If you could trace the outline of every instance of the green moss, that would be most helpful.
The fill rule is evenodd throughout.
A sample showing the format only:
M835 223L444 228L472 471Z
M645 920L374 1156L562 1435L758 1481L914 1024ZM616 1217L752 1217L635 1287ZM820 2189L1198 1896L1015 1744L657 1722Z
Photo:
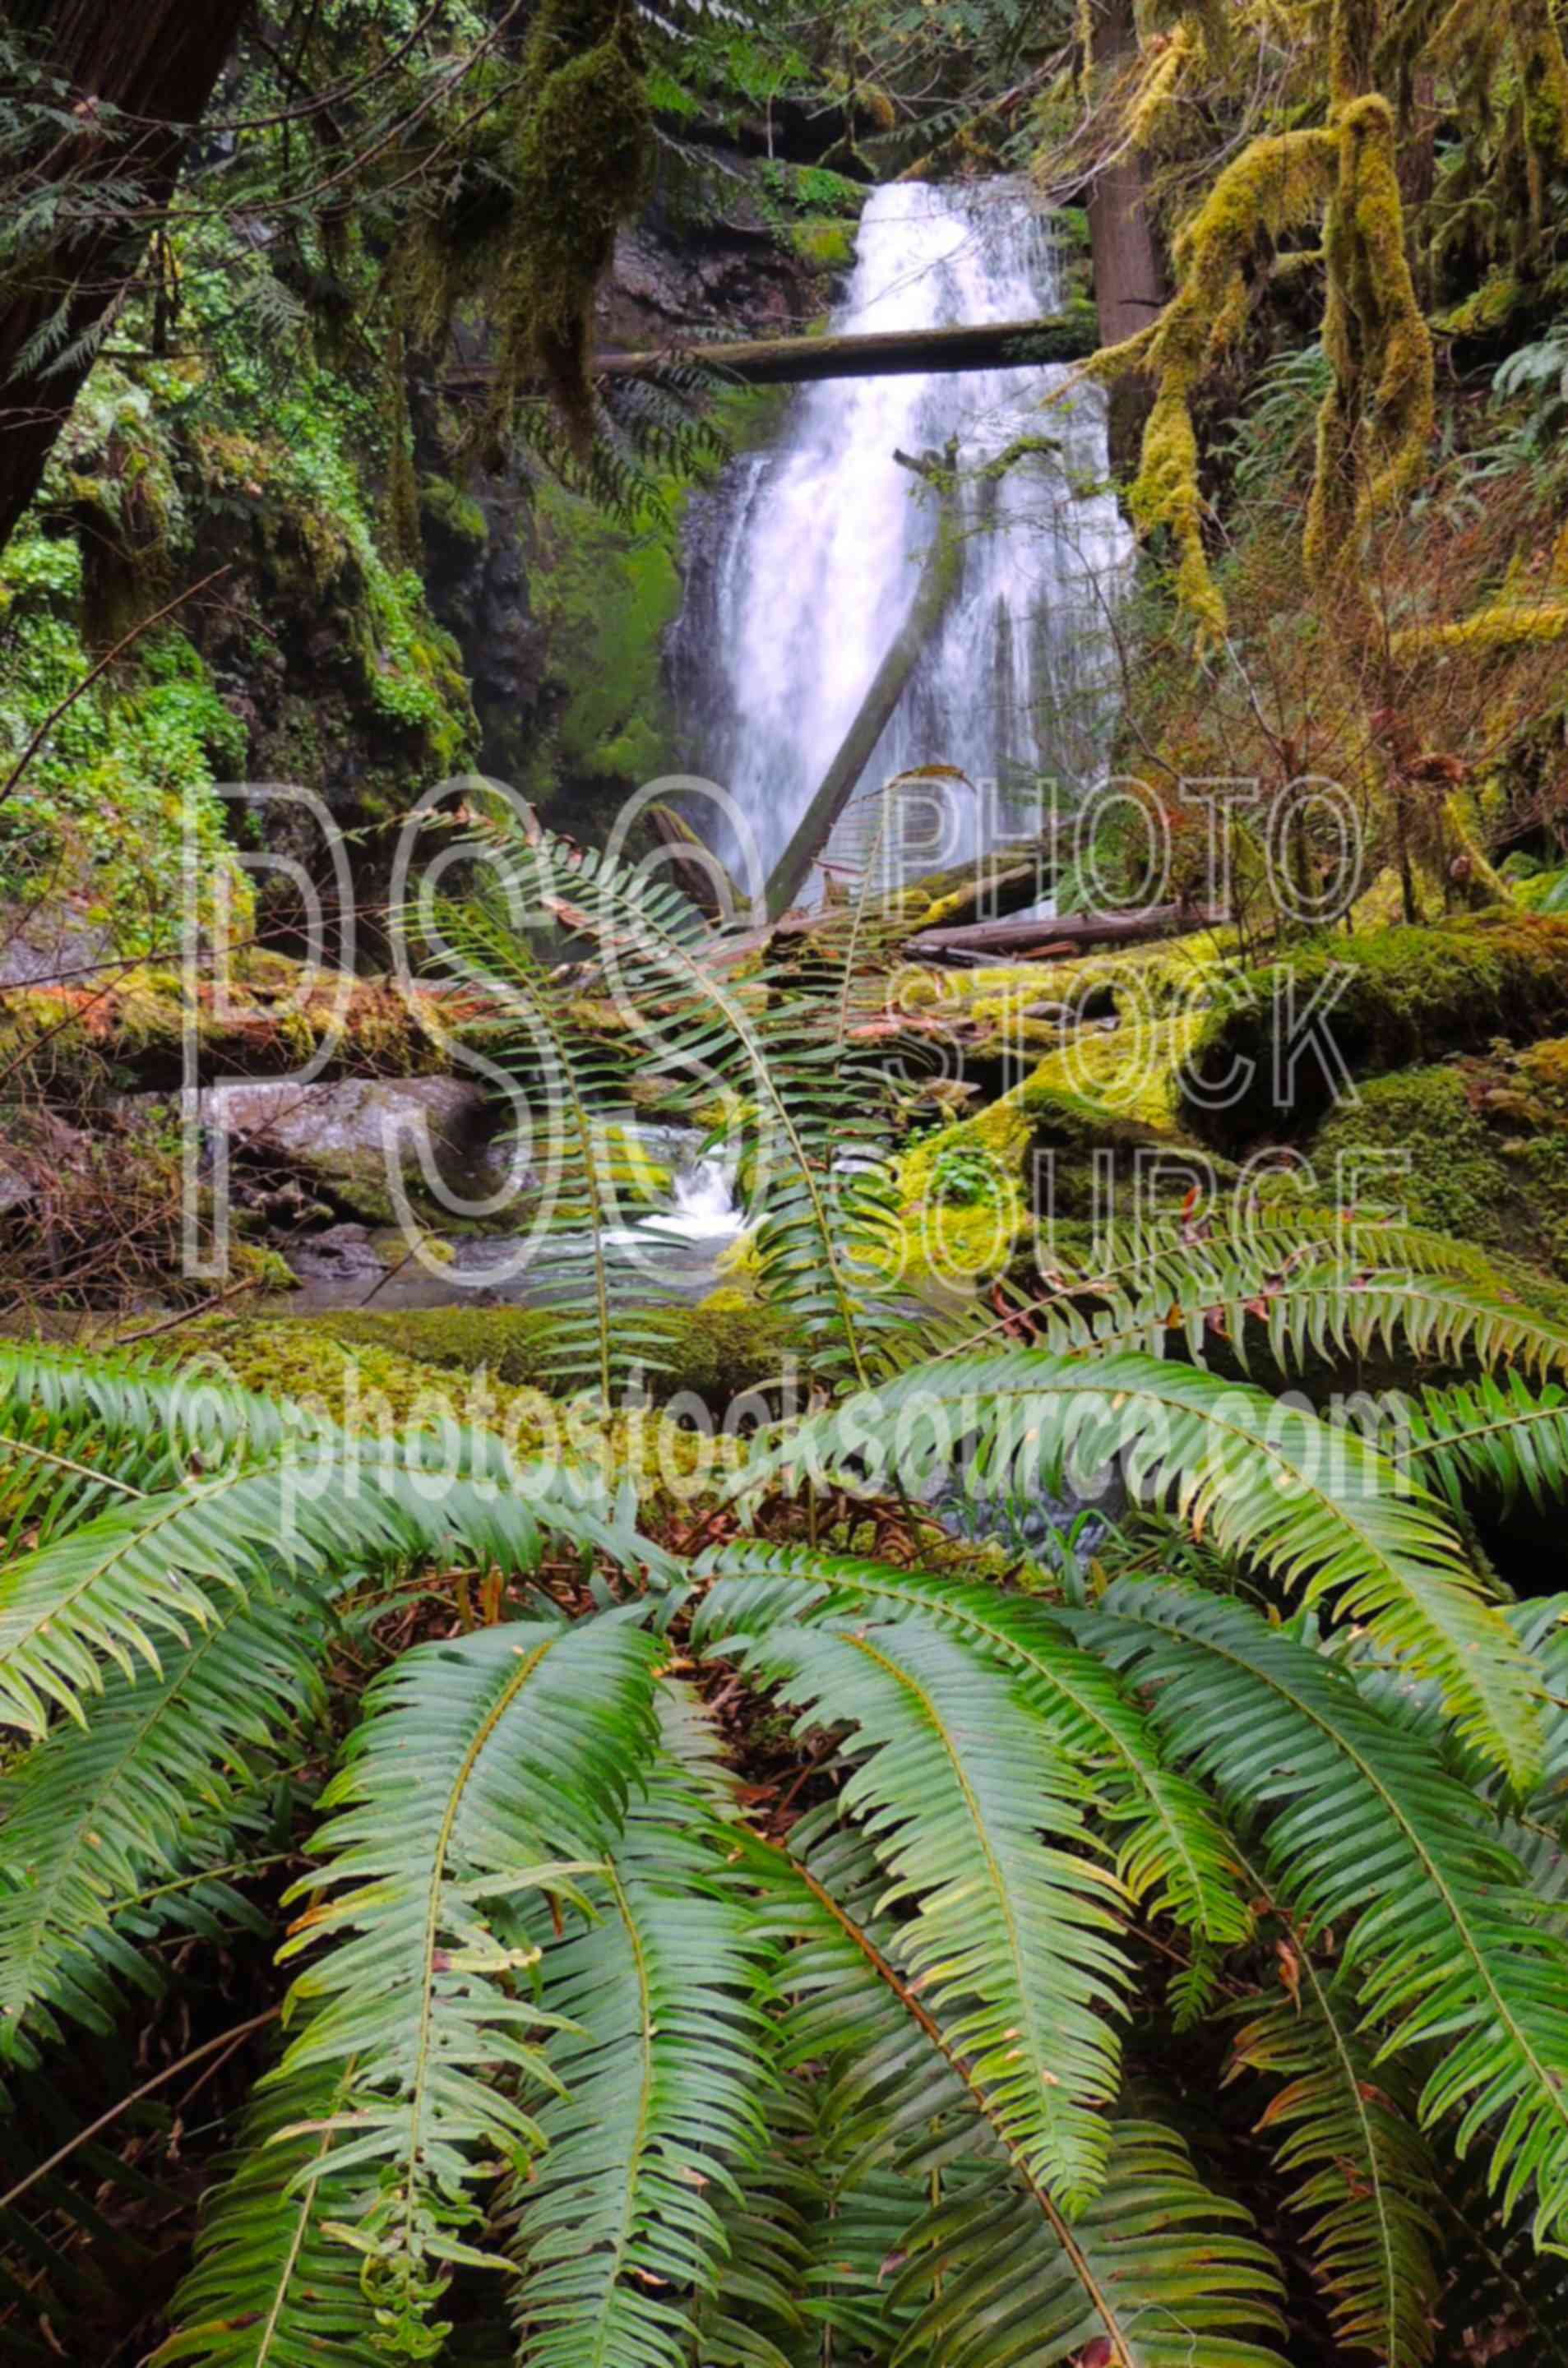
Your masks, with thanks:
M1350 1178L1361 1161L1359 1199L1404 1204L1411 1223L1487 1247L1516 1247L1527 1216L1490 1130L1471 1108L1461 1076L1452 1068L1421 1068L1373 1080L1358 1089L1358 1099L1338 1108L1313 1140L1310 1153L1322 1191L1334 1201L1337 1177ZM1407 1174L1367 1162L1368 1153L1379 1159L1392 1153L1409 1162Z
M564 694L556 733L561 770L587 780L642 781L666 768L672 723L662 676L662 637L680 610L683 586L670 543L652 516L639 533L616 527L585 502L551 483L537 487L536 518L541 564L535 578L535 611L549 634L549 672Z
M856 243L854 228L841 222L801 222L790 225L788 233L790 245L801 259L822 270L842 271L851 268L855 259Z
M1298 1133L1323 1118L1338 1083L1334 1071L1310 1051L1296 1064L1287 1106L1277 1101L1276 1047L1284 1045L1317 995L1331 992L1335 970L1346 973L1323 1025L1349 1075L1359 1077L1425 1064L1500 1036L1523 1041L1560 1027L1568 1017L1568 921L1507 910L1473 916L1440 928L1389 928L1346 939L1323 939L1293 952L1290 959L1230 984L1200 1029L1184 1073L1182 1115L1193 1132L1214 1143L1237 1144ZM1225 1080L1244 1079L1224 1099Z
M432 474L420 480L419 505L422 523L427 538L436 545L443 541L470 554L484 548L490 540L489 521L480 502L447 478Z
M237 971L219 1001L211 978L199 979L194 1004L187 1004L180 973L151 964L130 969L106 987L37 986L9 990L0 999L0 1067L24 1064L40 1090L93 1081L110 1070L154 1089L179 1083L190 1035L202 1059L220 1073L265 1077L299 1069L324 1045L333 1048L327 1073L395 1076L443 1074L450 1067L449 1010L441 998L381 981L356 978L340 997L341 981L330 972L312 976L288 956L256 951Z
M1174 1133L1178 1111L1180 1071L1205 1022L1202 1013L1187 1009L1151 1019L1135 1019L1110 1031L1087 1030L1045 1057L1024 1092L1024 1107L1031 1108L1030 1094L1068 1093L1094 1105L1112 1119L1130 1119L1155 1133Z
M258 1321L241 1315L199 1320L181 1339L221 1354L241 1383L289 1395L322 1396L340 1410L353 1372L360 1393L372 1391L384 1398L392 1421L407 1420L421 1393L434 1389L440 1402L458 1411L465 1402L464 1381L486 1375L503 1414L549 1393L550 1357L558 1343L558 1322L548 1309L450 1307L389 1314L358 1309ZM777 1380L785 1366L801 1354L801 1336L790 1319L732 1290L719 1290L696 1307L639 1310L638 1328L653 1337L663 1371L648 1370L647 1388L657 1404L692 1394L721 1417L737 1399ZM524 1408L539 1425L542 1410Z

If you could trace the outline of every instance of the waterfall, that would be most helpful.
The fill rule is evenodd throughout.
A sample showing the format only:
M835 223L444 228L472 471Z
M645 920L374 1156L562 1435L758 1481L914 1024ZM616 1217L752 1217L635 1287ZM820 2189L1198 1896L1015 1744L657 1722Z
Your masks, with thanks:
M776 861L839 746L910 604L936 524L935 496L896 457L958 450L962 567L958 593L861 780L861 797L907 768L933 762L960 767L977 790L949 794L947 842L909 850L913 869L965 859L979 842L1030 828L1045 780L1082 788L1102 771L1111 709L1110 609L1130 559L1130 532L1108 490L1103 397L1089 387L1044 410L1041 399L1066 383L1067 368L825 381L795 396L782 438L730 468L688 554L687 602L671 647L671 677L691 769L729 790L754 837L762 873ZM1030 318L1060 305L1051 227L1019 181L959 187L897 184L872 192L861 220L855 268L834 327L861 333ZM985 478L984 464L1022 436L1054 438L1059 448ZM732 863L747 860L710 807L692 805L692 821ZM852 860L866 833L846 817L832 851Z

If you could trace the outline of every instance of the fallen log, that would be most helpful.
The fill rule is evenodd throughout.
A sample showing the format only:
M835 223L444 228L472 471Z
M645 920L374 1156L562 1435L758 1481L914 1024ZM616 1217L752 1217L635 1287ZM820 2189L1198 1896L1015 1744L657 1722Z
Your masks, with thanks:
M1222 926L1226 916L1221 911L1171 905L1122 915L1055 916L990 922L913 933L906 944L914 957L1039 955L1047 951L1060 958L1100 947L1141 943Z
M599 353L589 366L595 378L609 381L640 380L704 365L734 383L749 386L810 382L859 377L980 371L1083 360L1098 348L1097 325L1092 310L1006 323L930 329L703 344L674 344L644 351ZM494 378L494 364L473 363L446 372L442 383L449 391L483 388Z
M961 545L940 519L910 610L893 641L861 706L801 821L765 886L763 902L766 917L775 921L791 906L859 781L920 658L932 640L957 587L961 571Z

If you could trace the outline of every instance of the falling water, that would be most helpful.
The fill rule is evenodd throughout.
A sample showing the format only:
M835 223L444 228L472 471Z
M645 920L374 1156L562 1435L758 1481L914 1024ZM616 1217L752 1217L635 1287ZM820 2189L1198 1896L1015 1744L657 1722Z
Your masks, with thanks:
M782 439L732 467L689 557L686 609L671 651L672 675L692 769L728 788L754 837L763 873L778 857L838 748L910 605L937 519L926 483L897 459L958 450L962 567L959 591L861 780L862 794L912 766L958 766L980 789L950 797L950 837L937 860L961 860L978 841L1028 828L1045 780L1082 787L1101 771L1110 710L1110 616L1131 550L1127 527L1104 483L1108 468L1102 397L1087 387L1042 410L1072 373L1064 367L824 382L795 397ZM955 188L899 184L874 191L862 216L856 266L835 328L866 333L1032 318L1061 302L1051 231L1020 182ZM983 465L1024 436L1056 439L1057 451L1032 454L988 479ZM732 861L744 860L733 836L694 807L692 817ZM846 825L834 851L852 854L857 834Z

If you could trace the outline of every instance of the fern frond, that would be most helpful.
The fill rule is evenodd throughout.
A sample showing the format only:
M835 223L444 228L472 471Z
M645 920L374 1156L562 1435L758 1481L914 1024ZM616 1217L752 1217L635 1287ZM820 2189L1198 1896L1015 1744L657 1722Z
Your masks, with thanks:
M1420 2099L1424 2126L1455 2112L1460 2153L1483 2136L1491 2148L1492 2180L1508 2211L1533 2187L1537 2239L1551 2238L1568 2221L1568 2099L1560 2074L1568 2058L1568 1945L1536 1923L1517 1864L1478 1827L1471 1796L1449 1776L1417 1736L1375 1715L1346 1671L1243 1606L1155 1585L1119 1582L1095 1610L1059 1615L1080 1641L1153 1693L1151 1716L1171 1751L1215 1786L1234 1816L1269 1815L1261 1842L1274 1884L1310 1939L1328 1926L1343 1931L1343 1964L1358 1975L1363 2017L1386 2024L1385 2055L1441 2037L1445 2050Z
M1453 1365L1468 1355L1491 1365L1507 1362L1541 1375L1568 1365L1568 1330L1471 1276L1349 1263L1341 1246L1328 1258L1302 1259L1298 1247L1223 1240L1183 1243L1134 1266L1131 1282L1083 1309L1069 1299L1047 1311L1042 1326L1044 1344L1055 1351L1112 1353L1124 1347L1159 1354L1178 1344L1198 1362L1206 1363L1221 1344L1247 1370L1260 1345L1279 1372L1301 1372L1315 1358L1341 1360L1404 1349ZM1091 1278L1082 1296L1099 1298Z
M1113 2368L1280 2368L1279 2356L1256 2339L1271 2332L1286 2335L1278 2275L1267 2248L1244 2232L1252 2223L1244 2207L1204 2188L1179 2137L1153 2123L1113 2124L1107 2181L1097 2198L1071 2223L1041 2227L1038 2203L1026 2194L996 2195L992 2181L971 2173L908 2236L911 2260L892 2289L892 2307L917 2300L924 2305L895 2355L899 2362L939 2358L945 2368L989 2368L1027 2358L1032 2368L1052 2368L1090 2350Z
M198 2235L194 2266L181 2286L170 2314L175 2331L152 2357L147 2368L171 2368L176 2362L206 2363L206 2368L382 2368L386 2356L356 2254L333 2233L333 2223L357 2223L368 2202L360 2185L333 2170L327 2160L332 2133L349 2106L352 2069L327 2066L278 2091L263 2086L244 2116L233 2173L211 2195Z
M777 1930L798 1944L778 1979L799 1996L788 2020L791 2055L808 2047L867 2102L858 2127L881 2121L912 2135L965 2118L971 2142L936 2149L945 2200L904 2233L877 2272L885 2298L878 2352L904 2323L892 2354L895 2360L939 2358L948 2368L977 2368L1024 2359L1049 2368L1088 2348L1116 2368L1189 2368L1194 2356L1217 2368L1280 2368L1277 2354L1246 2337L1282 2331L1277 2275L1265 2248L1243 2234L1247 2214L1203 2190L1172 2135L1142 2125L1110 2126L1104 2183L1097 2197L1071 2222L1051 2192L1034 2178L962 2048L934 2010L929 1987L909 1979L895 1960L896 1924L868 1915L864 1867L851 1844L847 1881L838 1866L841 1839L824 1855L812 1846L802 1861L754 1841L751 1850ZM894 2276L903 2252L915 2257Z
M490 2260L465 2236L480 2216L472 2193L498 2157L518 2169L540 2148L540 2130L506 2085L516 2075L549 2081L538 2037L557 2020L516 1992L515 1976L539 1961L518 1902L534 1896L585 1905L574 1878L602 1865L615 1840L628 1791L653 1749L653 1667L660 1646L623 1612L568 1627L516 1622L408 1652L372 1689L322 1804L332 1814L316 1839L326 1862L294 1889L312 1898L281 1955L331 1943L295 1980L286 2012L311 2014L271 2080L290 2098L330 2066L347 2079L347 2103L333 2118L324 2171L372 2184L375 2202L343 2236L362 2253L390 2347L421 2356L433 2339L431 2315L455 2260Z
M1372 1625L1386 1649L1437 1680L1461 1735L1517 1781L1528 1782L1539 1746L1532 1691L1522 1656L1497 1610L1487 1601L1437 1502L1403 1475L1375 1444L1254 1388L1129 1351L1089 1363L1031 1350L921 1366L799 1426L753 1463L735 1486L744 1490L782 1470L840 1471L851 1457L861 1464L846 1485L878 1487L892 1471L912 1495L972 1443L975 1468L994 1496L1059 1480L1064 1466L1091 1475L1119 1459L1131 1494L1148 1502L1173 1498L1185 1520L1227 1553L1250 1554L1310 1603L1331 1595L1340 1614Z
M58 2016L101 2032L111 2027L121 2007L121 1983L149 1984L142 1958L117 1927L116 1913L156 1878L218 1865L228 1857L236 1812L261 1772L325 1702L320 1669L328 1626L323 1611L300 1594L277 1606L230 1595L210 1598L196 1642L169 1660L161 1676L134 1683L111 1671L88 1727L59 1725L0 1780L0 2061L35 2062L40 2039L59 2040Z
M1390 1452L1398 1463L1410 1467L1450 1503L1460 1507L1483 1490L1494 1492L1507 1508L1523 1493L1538 1507L1568 1493L1568 1394L1553 1383L1533 1390L1519 1372L1412 1395L1392 1395L1381 1407Z
M1433 2352L1441 2242L1432 2211L1437 2193L1437 2168L1392 2073L1376 2066L1359 2026L1352 1984L1321 1972L1309 1948L1293 1934L1297 1993L1251 2000L1237 2011L1248 2018L1233 2039L1233 2074L1248 2069L1278 2085L1257 2127L1284 2134L1274 2156L1278 2170L1289 2179L1291 2210L1312 2216L1309 2238L1340 2340L1370 2352L1388 2368L1424 2368Z
M551 1233L553 1336L542 1367L553 1384L593 1387L602 1407L611 1407L634 1374L661 1369L659 1337L642 1321L647 1278L623 1247L625 1158L616 1143L625 1133L607 1116L626 1103L624 1065L569 1020L573 990L550 974L520 931L504 927L477 902L441 915L442 942L468 982L480 981L486 999L507 1014L491 1054L529 1113L534 1170L542 1176L542 1202L529 1221L539 1236Z
M1015 1682L1059 1750L1078 1768L1094 1771L1096 1810L1119 1833L1116 1871L1130 1897L1153 1914L1166 1913L1219 1946L1243 1941L1251 1930L1251 1914L1236 1885L1233 1850L1200 1790L1166 1767L1150 1725L1100 1665L1062 1636L1042 1607L989 1588L968 1586L810 1550L749 1542L714 1551L693 1574L713 1581L693 1624L699 1646L727 1635L759 1634L779 1622L861 1616L926 1623L960 1638Z
M735 1646L742 1666L777 1684L800 1713L800 1727L845 1724L857 1729L840 1807L859 1819L889 1877L888 1899L906 1904L893 1952L936 2011L951 2011L950 2043L964 2052L999 2125L1029 2169L1072 2206L1095 2193L1104 2175L1106 2135L1098 2110L1116 2093L1118 2049L1109 2020L1123 2008L1128 1969L1119 1942L1120 1886L1084 1851L1083 1790L1022 1691L960 1638L908 1623L873 1627L863 1620L835 1627L773 1628Z
M222 1475L142 1497L12 1563L0 1576L0 1720L40 1737L53 1708L83 1722L85 1702L102 1689L106 1659L133 1679L138 1662L161 1675L160 1638L184 1648L212 1619L215 1596L261 1585L278 1565L307 1587L342 1570L410 1555L464 1550L522 1571L537 1563L542 1535L535 1507L562 1533L632 1559L631 1533L575 1490L570 1474L530 1490L526 1476L507 1472L504 1440L473 1432L451 1441L415 1434L393 1440L357 1440L324 1429L254 1464L242 1460Z
M861 1383L869 1377L867 1338L880 1326L907 1329L907 1319L889 1304L869 1304L869 1261L857 1252L857 1225L872 1195L851 1156L865 1124L865 1094L834 1039L835 1003L831 991L766 971L737 985L719 961L724 943L669 881L536 830L497 824L474 844L504 884L509 914L535 914L590 936L598 950L605 984L631 1037L668 1079L682 1079L693 1108L720 1093L754 1114L757 1274L764 1296L785 1302L805 1320L821 1359L838 1359Z
M761 2146L759 1978L769 1952L724 1865L724 1827L705 1795L704 1770L672 1755L685 1730L707 1754L688 1701L663 1726L664 1748L610 1854L607 1874L584 1885L597 1918L546 1954L542 2004L562 2025L548 2054L565 2093L541 2105L537 2123L547 2150L520 2188L506 2242L520 2272L514 2305L523 2358L539 2368L678 2368L690 2355L692 2311L729 2277L722 2200L741 2201L737 2177Z

